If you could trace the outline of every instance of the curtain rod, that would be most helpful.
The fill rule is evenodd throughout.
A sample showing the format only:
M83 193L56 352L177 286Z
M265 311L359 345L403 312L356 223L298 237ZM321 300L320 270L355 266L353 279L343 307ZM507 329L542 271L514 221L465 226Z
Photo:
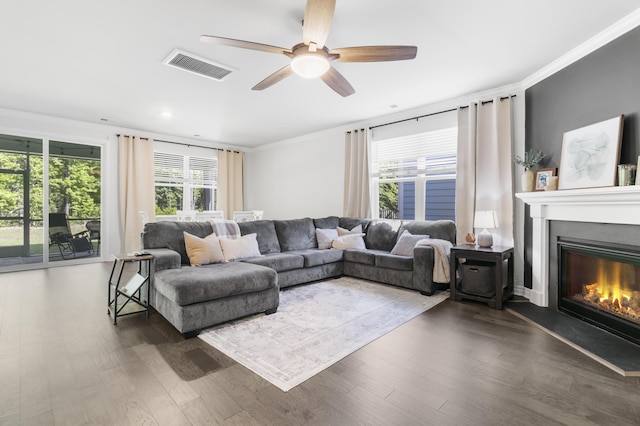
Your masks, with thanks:
M175 144L189 147L193 146L196 147L200 147L208 149L214 149L220 151L225 151L225 149L212 147L209 147L198 145L187 144L178 142L162 140L160 139L154 139L152 140L164 143ZM233 150L226 150L232 152L241 153L241 151ZM145 137L138 137L141 139L145 140L149 140L149 138ZM116 134L117 137L121 136L120 134Z
M501 102L502 101L515 97L517 96L515 94L513 95L501 97L499 98ZM494 100L492 99L484 101L480 101L481 105L484 105L488 103L493 103ZM467 106L462 106L458 108L463 109L470 107L468 106L468 104Z
M456 111L459 109L463 109L468 108L468 104L467 106L462 106L432 113L427 114L405 119L378 125L369 127L372 129L400 123L408 121L416 120L416 121L422 118L445 113ZM500 99L501 101L517 96L515 95L508 96L502 97ZM493 102L493 99L485 101L481 101L482 105Z

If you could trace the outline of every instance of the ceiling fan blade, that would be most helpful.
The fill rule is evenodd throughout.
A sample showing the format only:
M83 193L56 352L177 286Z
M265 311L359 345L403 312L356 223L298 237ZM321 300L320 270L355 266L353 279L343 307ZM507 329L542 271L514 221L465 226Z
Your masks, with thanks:
M337 93L344 97L350 96L355 93L355 90L346 79L343 75L338 72L335 68L331 67L327 72L320 77L327 85Z
M289 64L270 75L252 88L252 90L262 90L267 88L273 85L287 77L294 72Z
M335 9L336 0L308 0L306 6L303 24L303 41L307 46L311 43L315 43L319 49L323 48L328 37Z
M290 49L274 46L258 43L241 40L208 35L202 35L199 39L203 42L241 48L254 50L275 53L280 53L291 56L292 52Z
M332 55L338 54L340 56L334 60L340 62L367 62L390 61L405 60L414 59L417 54L417 46L362 46L360 47L352 47L332 49L328 54Z

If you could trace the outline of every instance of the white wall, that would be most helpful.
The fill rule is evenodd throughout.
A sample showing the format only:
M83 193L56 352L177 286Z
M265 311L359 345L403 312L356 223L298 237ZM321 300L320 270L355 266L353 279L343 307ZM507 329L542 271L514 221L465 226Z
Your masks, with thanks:
M304 137L255 149L245 154L245 209L250 210L264 210L264 219L286 219L306 217L319 217L331 215L342 215L344 170L344 131L340 129L333 129L329 131L308 135Z

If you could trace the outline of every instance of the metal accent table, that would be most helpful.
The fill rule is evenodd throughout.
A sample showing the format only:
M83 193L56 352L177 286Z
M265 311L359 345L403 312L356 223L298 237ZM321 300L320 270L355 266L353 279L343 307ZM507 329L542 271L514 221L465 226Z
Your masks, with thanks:
M117 325L117 318L123 316L141 312L145 312L149 317L150 276L152 255L148 254L137 255L123 254L117 254L115 258L108 283L108 308L107 313L113 316L113 323ZM138 262L138 268L137 273L130 278L126 283L122 283L122 276L126 263ZM143 274L143 264L146 263L146 274ZM146 288L146 292L142 292L144 284L147 284ZM118 303L120 298L123 303ZM116 279L114 282L114 274Z
M503 309L503 302L513 296L514 290L514 252L513 247L495 246L488 248L483 248L473 245L459 245L452 248L450 254L450 272L451 276L450 287L450 299L458 301L466 299L485 302L491 307L497 309ZM488 297L465 293L457 289L457 276L456 272L459 264L459 259L489 262L494 264L495 284L495 295ZM503 287L503 262L507 259L507 285Z

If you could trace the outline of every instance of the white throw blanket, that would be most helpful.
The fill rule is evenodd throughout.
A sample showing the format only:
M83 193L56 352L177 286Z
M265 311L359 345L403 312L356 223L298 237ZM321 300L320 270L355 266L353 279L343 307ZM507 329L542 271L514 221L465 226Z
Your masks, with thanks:
M239 239L241 236L240 230L238 225L234 220L218 219L211 218L207 220L211 225L215 234L218 238L229 239Z
M450 251L453 245L450 241L438 239L423 239L418 242L416 246L430 246L434 248L434 260L433 281L439 283L450 283L450 272L449 257Z

